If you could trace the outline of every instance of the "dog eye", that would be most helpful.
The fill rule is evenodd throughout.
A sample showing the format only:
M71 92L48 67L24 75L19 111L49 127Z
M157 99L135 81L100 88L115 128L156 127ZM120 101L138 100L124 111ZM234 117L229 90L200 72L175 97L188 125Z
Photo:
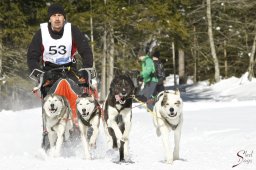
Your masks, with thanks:
M178 101L174 104L176 105L180 105L181 103L182 102Z

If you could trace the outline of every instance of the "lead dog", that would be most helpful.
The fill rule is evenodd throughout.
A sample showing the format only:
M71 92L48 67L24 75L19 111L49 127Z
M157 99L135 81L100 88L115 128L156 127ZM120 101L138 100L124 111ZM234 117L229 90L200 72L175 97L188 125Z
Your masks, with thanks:
M80 131L81 139L84 148L85 154L85 158L87 159L91 159L90 152L88 151L92 148L96 147L96 140L98 136L99 130L100 118L100 114L101 110L99 105L95 98L94 97L87 94L83 94L82 96L78 98L76 102L77 107L78 123ZM92 130L92 134L89 138L88 131L89 131Z
M46 129L48 133L49 142L50 144L50 148L49 152L50 156L56 156L54 157L60 156L61 147L63 143L64 138L64 136L66 141L68 139L70 135L69 131L71 130L73 126L71 118L71 111L70 106L66 98L65 97L54 94L49 94L44 98L43 105L43 114L45 121Z
M155 104L154 109L154 113L155 113L153 118L154 124L157 130L157 136L161 136L163 143L165 152L166 160L167 163L172 163L174 159L175 160L179 159L179 147L181 134L181 130L183 121L183 102L180 96L180 92L178 90L174 91L168 90L170 91L164 91L159 93L157 97L157 101ZM172 149L170 140L169 133L172 129L174 132L174 144L175 142L174 150Z
M130 77L126 75L117 75L112 81L110 87L110 92L108 95L103 107L104 109L104 119L103 119L105 131L110 146L115 149L115 148L119 149L119 155L120 161L128 161L128 155L129 155L128 151L129 135L132 122L131 123L132 115L132 96L134 93L134 85Z

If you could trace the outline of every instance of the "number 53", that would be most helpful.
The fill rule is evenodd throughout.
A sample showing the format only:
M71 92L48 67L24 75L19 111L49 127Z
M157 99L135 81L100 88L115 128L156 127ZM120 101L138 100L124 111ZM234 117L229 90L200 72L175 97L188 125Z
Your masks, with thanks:
M54 55L58 53L59 54L60 54L64 55L67 51L66 50L66 46L62 45L58 46L59 47L55 46L49 46L49 54Z

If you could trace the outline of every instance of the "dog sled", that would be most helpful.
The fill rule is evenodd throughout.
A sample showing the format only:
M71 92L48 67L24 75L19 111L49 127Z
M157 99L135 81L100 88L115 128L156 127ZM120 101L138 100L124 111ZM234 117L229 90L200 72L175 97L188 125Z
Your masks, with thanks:
M49 94L55 94L60 96L64 96L67 100L70 107L72 113L71 118L73 123L72 138L78 138L79 134L78 125L78 118L76 108L76 102L77 98L83 94L94 95L98 99L97 87L93 87L92 81L96 80L96 70L93 68L83 68L78 71L78 73L83 73L85 81L81 83L78 80L80 75L75 72L69 67L58 67L60 68L55 68L46 72L36 69L33 70L29 77L36 82L37 82L37 86L32 89L33 93L41 98L42 102L42 120L43 132L42 145L41 145L44 150L48 150L50 146L48 137L48 133L46 129L46 122L45 117L43 114L43 105L44 97ZM51 77L51 79L47 79L47 75Z

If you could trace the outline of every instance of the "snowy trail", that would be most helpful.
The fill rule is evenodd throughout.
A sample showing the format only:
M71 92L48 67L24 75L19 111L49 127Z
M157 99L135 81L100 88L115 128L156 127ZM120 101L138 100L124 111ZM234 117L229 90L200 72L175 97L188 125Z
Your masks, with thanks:
M45 157L40 150L41 138L41 119L40 108L15 112L9 111L4 111L0 112L0 132L1 136L0 147L0 170L56 170L61 169L65 170L104 169L109 169L154 170L158 169L163 170L171 169L198 170L226 170L231 169L252 170L256 170L256 126L255 122L256 118L256 101L251 101L247 102L184 102L184 126L182 132L180 156L181 160L174 161L173 165L168 165L163 163L164 159L163 148L161 138L157 138L151 115L143 109L137 108L133 109L133 123L130 136L130 149L131 159L136 163L130 164L116 164L111 161L117 156L117 152L112 155L106 154L107 148L105 140L104 132L101 128L100 136L97 142L98 147L94 152L94 160L84 160L82 148L78 146L75 151L75 155L68 157L53 158ZM243 156L243 163L232 169L233 165L239 163L237 153L242 150L246 151L248 154L252 152L252 157L247 157Z

